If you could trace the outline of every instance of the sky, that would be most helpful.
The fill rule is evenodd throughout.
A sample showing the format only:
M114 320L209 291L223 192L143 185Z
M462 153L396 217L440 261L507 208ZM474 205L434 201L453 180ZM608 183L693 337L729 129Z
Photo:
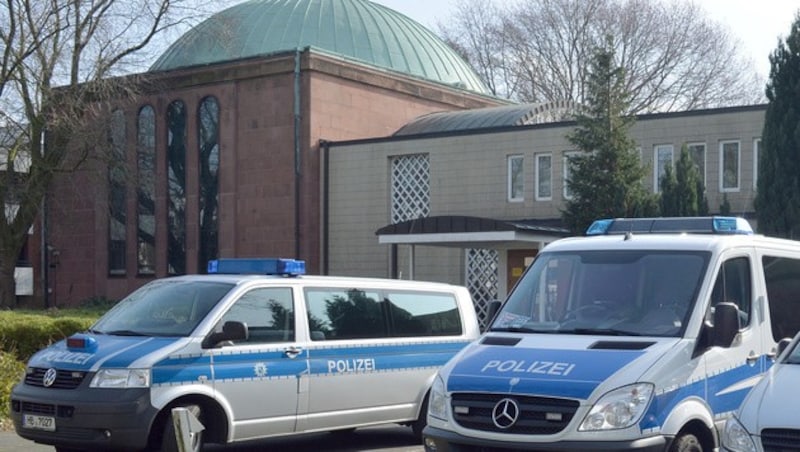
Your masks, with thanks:
M784 39L789 33L791 24L795 15L800 9L800 0L694 0L706 10L711 18L729 27L731 33L740 40L745 53L749 55L759 73L767 80L769 73L769 55L777 46L779 37ZM455 6L457 0L372 0L402 13L434 31L438 22L445 23Z

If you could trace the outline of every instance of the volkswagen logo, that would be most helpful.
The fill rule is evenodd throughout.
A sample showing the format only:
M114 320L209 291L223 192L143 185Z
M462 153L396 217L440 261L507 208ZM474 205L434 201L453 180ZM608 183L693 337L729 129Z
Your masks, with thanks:
M45 387L49 387L53 385L56 380L57 374L57 370L54 368L49 368L45 373L42 380L43 382L43 386Z
M514 426L518 419L520 414L519 406L515 400L509 398L505 398L496 403L492 411L492 419L494 424L497 428L505 430Z

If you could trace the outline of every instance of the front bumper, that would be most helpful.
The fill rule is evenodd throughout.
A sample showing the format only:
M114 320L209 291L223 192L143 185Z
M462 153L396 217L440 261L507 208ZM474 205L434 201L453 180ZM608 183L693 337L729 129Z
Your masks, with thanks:
M128 450L144 449L147 444L149 431L157 412L150 402L150 388L124 389L106 389L88 388L84 386L74 389L55 389L32 386L20 383L13 388L11 395L11 416L17 433L22 437L39 443L62 447L95 450L99 449ZM55 418L55 431L47 431L23 427L23 414L33 414Z
M610 441L606 442L588 441L563 441L552 443L537 443L501 442L463 436L459 434L429 426L423 430L423 442L426 452L480 452L491 451L496 452L522 450L531 451L623 451L662 452L672 439L661 435L642 438L629 441Z

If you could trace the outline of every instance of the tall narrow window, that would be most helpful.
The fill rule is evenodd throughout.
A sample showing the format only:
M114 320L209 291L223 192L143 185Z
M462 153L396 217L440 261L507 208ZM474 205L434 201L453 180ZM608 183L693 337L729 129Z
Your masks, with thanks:
M656 145L654 148L654 191L660 193L661 181L666 172L667 166L672 167L673 163L674 146L670 144L665 145Z
M198 267L202 273L207 267L207 261L218 258L218 213L219 191L218 177L219 163L219 106L217 100L212 97L207 97L200 103L198 118L199 174L199 240Z
M428 154L416 154L393 157L391 163L391 220L393 224L414 219L428 217L430 213L430 163Z
M700 177L700 180L705 187L706 181L706 143L687 143L687 149L691 160L694 164Z
M519 202L524 200L524 157L521 155L512 155L507 157L507 177L508 199L509 202Z
M573 194L572 190L570 186L571 174L571 159L578 155L578 152L574 151L565 151L563 155L563 195L564 199L572 199Z
M725 192L729 192L738 191L740 187L740 145L739 141L724 141L720 143L720 191Z
M761 138L756 138L753 142L753 188L757 190L758 175L759 155L761 140Z
M552 154L542 154L536 156L536 194L535 196L537 200L552 200Z
M138 275L151 275L155 273L155 174L156 169L155 144L155 113L153 107L148 105L141 108L139 112L137 124L137 171L138 175L137 198L137 261Z
M124 113L120 110L115 110L111 116L109 135L110 152L108 170L109 194L109 215L108 270L110 275L124 275L126 271L126 213L127 195L126 191L125 140L126 133Z
M185 104L180 101L174 101L168 106L166 118L167 122L167 167L168 187L167 262L169 275L186 274L186 142L187 130L186 123L187 117Z

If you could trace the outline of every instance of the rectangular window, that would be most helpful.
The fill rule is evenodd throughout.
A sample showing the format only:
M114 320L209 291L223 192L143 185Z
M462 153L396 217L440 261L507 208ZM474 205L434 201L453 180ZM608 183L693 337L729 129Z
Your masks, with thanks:
M732 192L739 191L740 185L740 145L739 141L724 141L720 143L720 192Z
M753 188L757 190L758 173L759 155L761 140L761 138L755 138L753 144Z
M571 159L578 154L576 151L565 151L563 159L563 195L564 199L572 199L573 195L570 185L571 172L570 163Z
M395 156L391 160L391 220L392 224L414 219L428 217L430 213L430 162L428 154Z
M552 154L542 154L536 156L536 200L552 200Z
M656 193L660 192L661 186L661 180L665 174L667 166L672 167L674 155L674 146L671 144L666 144L662 145L658 145L654 146L654 190Z
M379 289L307 288L305 294L312 340L368 339L394 337L459 335L462 331L462 326L455 296L449 293L441 293Z
M508 202L519 202L524 200L524 159L522 155L512 155L507 157L508 179L507 178L508 194Z
M706 172L705 168L706 150L706 143L688 143L687 147L690 159L692 160L696 167L700 176L700 179L704 186L706 185Z
M227 321L238 321L247 325L248 333L247 343L259 343L290 342L295 340L295 326L292 290L288 288L258 288L249 291L240 297L223 317L219 324L223 324Z
M800 317L796 314L800 308L800 299L796 295L800 290L800 259L772 256L763 256L762 265L769 304L773 340L777 342L784 338L792 338L800 329Z

